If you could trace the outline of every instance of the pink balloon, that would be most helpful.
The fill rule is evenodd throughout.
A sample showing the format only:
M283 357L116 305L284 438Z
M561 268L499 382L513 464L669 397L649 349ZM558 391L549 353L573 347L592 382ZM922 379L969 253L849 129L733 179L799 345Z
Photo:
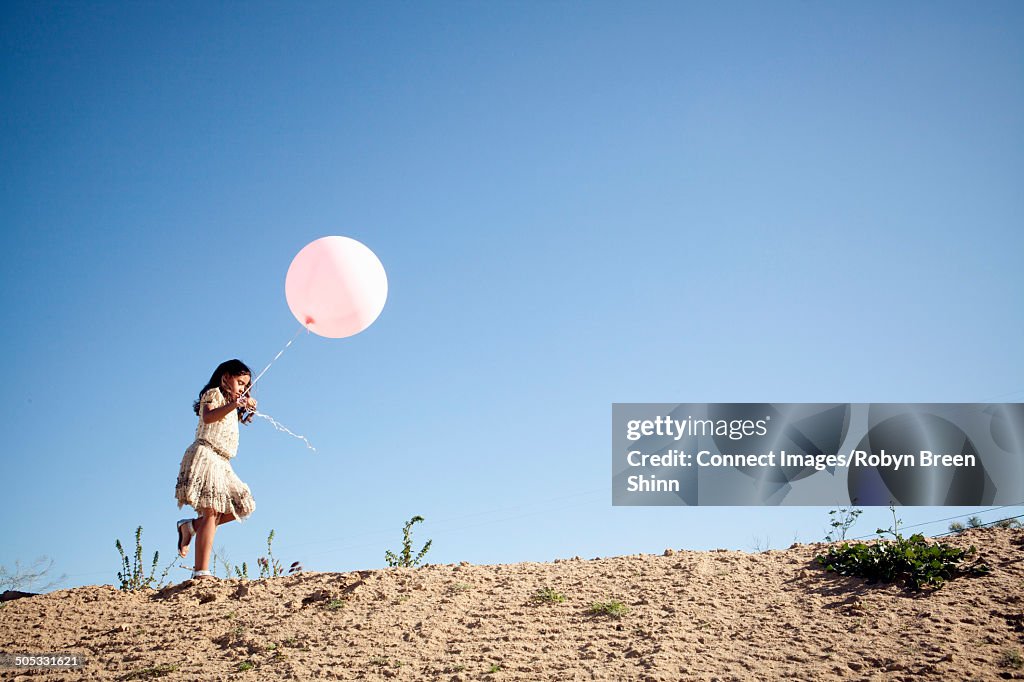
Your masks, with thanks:
M345 338L361 332L374 322L383 309L387 296L387 277L381 262L371 250L359 241L347 237L328 236L316 240L305 246L294 258L287 272L285 286L286 300L293 315L312 332L328 338Z

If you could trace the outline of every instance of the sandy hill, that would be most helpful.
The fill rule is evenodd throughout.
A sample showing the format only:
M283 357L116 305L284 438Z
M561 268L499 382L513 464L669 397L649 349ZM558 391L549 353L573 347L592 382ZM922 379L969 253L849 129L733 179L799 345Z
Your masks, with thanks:
M795 545L788 550L752 554L736 551L668 551L664 554L504 565L442 565L336 573L310 573L257 581L186 582L156 591L123 593L110 586L88 586L9 601L0 608L0 652L76 652L88 659L80 670L52 672L0 669L2 679L65 680L391 679L396 680L971 680L1024 679L1024 531L983 529L947 539L956 546L975 545L994 572L989 576L956 579L935 592L918 594L823 572L812 561L824 545ZM618 601L628 610L620 614L591 614L592 605ZM545 588L564 596L564 601L534 599Z

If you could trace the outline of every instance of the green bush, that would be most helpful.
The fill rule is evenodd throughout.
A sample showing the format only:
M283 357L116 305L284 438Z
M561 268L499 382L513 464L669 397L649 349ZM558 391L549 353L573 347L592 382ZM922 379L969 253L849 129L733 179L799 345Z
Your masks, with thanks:
M540 589L532 595L530 601L534 604L554 604L566 602L566 597L552 588L548 587L545 587Z
M620 601L616 600L605 602L596 602L592 604L587 613L594 616L606 616L615 619L620 619L629 612L628 607Z
M385 551L385 558L389 567L412 567L418 565L431 546L433 540L428 540L418 554L414 558L412 555L412 549L411 528L416 523L424 521L423 517L416 515L409 520L404 526L403 531L403 546L400 554L397 555L389 550Z
M863 577L870 582L902 583L908 590L917 591L929 587L938 589L947 580L966 575L983 575L989 573L991 569L978 559L967 565L963 565L977 550L972 546L964 550L941 543L928 543L920 532L905 539L899 532L899 523L893 508L894 526L886 530L880 529L876 531L880 536L886 534L892 535L892 539L880 539L873 544L845 542L838 546L829 547L826 552L815 557L815 561L825 569L843 575Z

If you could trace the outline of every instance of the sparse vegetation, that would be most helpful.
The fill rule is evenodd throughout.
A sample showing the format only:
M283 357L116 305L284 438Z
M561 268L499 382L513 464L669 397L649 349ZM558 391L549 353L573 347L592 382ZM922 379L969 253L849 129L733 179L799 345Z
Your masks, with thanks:
M267 541L267 556L258 558L257 562L260 568L260 578L273 577L277 577L284 574L284 570L276 558L273 557L272 550L272 543L275 533L274 529L271 529Z
M256 666L252 661L247 660L241 661L238 665L238 669L241 673L252 669Z
M839 507L829 511L831 530L825 535L825 542L831 542L846 540L846 535L849 530L855 523L858 517L862 514L863 510L857 509L854 505L849 507Z
M225 549L222 547L213 552L211 567L213 574L217 576L216 569L216 563L220 562L224 569L224 574L226 578L231 578L233 572L238 579L249 580L247 563L243 562L240 567L237 565L232 565L227 556Z
M15 560L13 570L9 569L5 566L0 566L0 591L12 590L21 591L35 591L44 592L58 585L68 577L64 574L39 586L35 584L46 578L53 566L54 561L45 556L36 559L30 567L22 567L19 561Z
M967 519L967 527L962 523L954 521L949 524L949 531L953 533L959 533L969 528L974 529L976 528L989 527L1001 529L1017 529L1022 527L1021 523L1018 519L1011 517L998 520L993 522L983 523L978 516L973 516Z
M615 619L620 619L629 612L628 607L620 601L616 600L612 600L607 602L594 602L588 610L587 613L594 616L606 616Z
M947 580L966 575L983 575L990 572L989 567L977 560L967 566L962 563L977 552L973 545L965 551L939 542L929 543L920 532L905 539L899 531L900 522L896 517L895 509L891 508L894 520L893 526L885 530L879 528L876 532L879 536L891 535L893 539L880 539L872 544L858 542L853 544L845 542L839 546L830 546L826 552L815 557L815 561L827 571L864 578L871 582L902 583L908 590L917 591L927 588L939 588Z
M165 676L177 671L178 666L174 664L161 664L156 666L135 671L122 676L118 679L123 681L136 680L152 679Z
M337 610L344 607L345 603L343 599L332 599L325 604L325 608L332 611Z
M1019 650L1005 650L999 661L999 666L1014 669L1020 669L1024 668L1024 657Z
M164 585L169 571L173 563L167 566L158 580L155 575L158 562L159 552L154 552L153 560L150 573L147 577L143 564L143 550L141 541L142 525L136 529L136 546L133 560L130 561L124 551L119 539L115 540L115 547L119 551L122 562L122 570L117 573L120 583L119 588L123 591L134 591L146 588L158 588Z
M531 602L535 604L554 604L566 602L566 597L552 588L548 587L543 587L531 596Z
M389 567L413 567L419 564L428 551L433 541L429 539L418 554L414 558L412 554L412 546L411 529L414 524L424 521L423 517L416 515L411 518L405 525L403 529L403 539L401 552L397 555L389 550L385 551L385 558Z
M496 664L492 664L486 672L486 674L494 674L500 671L502 668L501 664L494 663Z

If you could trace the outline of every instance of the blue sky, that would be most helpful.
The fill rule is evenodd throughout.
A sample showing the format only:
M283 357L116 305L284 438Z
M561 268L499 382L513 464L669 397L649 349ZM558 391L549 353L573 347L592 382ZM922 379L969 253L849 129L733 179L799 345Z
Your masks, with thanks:
M428 561L494 563L718 547L784 546L821 539L829 518L825 508L613 508L610 503L611 402L1024 401L1020 254L1024 252L1024 8L1018 3L437 3L6 3L0 11L3 269L2 407L6 422L3 566L47 554L70 586L116 582L115 537L128 544L140 524L147 557L158 548L162 565L174 555L174 478L196 423L190 404L218 362L236 356L261 369L298 329L284 301L284 272L302 245L327 234L349 235L372 247L389 271L389 303L371 329L346 341L302 335L260 381L261 409L314 442L317 454L261 421L243 429L235 470L254 492L258 511L243 525L222 526L214 543L233 561L254 563L272 527L280 559L332 571L381 567L412 514L427 517L414 537L434 540ZM905 507L907 524L971 510ZM854 532L887 525L885 509L867 511Z

